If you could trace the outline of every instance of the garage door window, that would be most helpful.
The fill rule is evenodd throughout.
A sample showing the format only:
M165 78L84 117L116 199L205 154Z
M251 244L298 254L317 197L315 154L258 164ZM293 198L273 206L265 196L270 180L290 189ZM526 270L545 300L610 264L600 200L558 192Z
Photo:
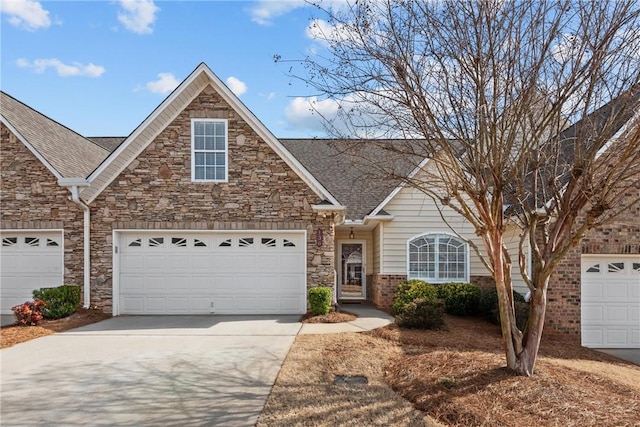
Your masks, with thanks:
M10 247L16 245L17 245L17 238L15 237L11 237L7 238L3 238L2 242L2 246L5 247Z

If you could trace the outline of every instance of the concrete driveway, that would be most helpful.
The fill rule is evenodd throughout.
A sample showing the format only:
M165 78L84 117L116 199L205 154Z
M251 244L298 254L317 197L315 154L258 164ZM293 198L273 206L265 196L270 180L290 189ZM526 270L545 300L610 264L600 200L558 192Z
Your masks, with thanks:
M301 327L297 316L164 316L124 317L114 318L89 326L27 342L1 351L1 422L3 426L45 425L50 426L133 426L206 425L249 426L255 424L287 353Z

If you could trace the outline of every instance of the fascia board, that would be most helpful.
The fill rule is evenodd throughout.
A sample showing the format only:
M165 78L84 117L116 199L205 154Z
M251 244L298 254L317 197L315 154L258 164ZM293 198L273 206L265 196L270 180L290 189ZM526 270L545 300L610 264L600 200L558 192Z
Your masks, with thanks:
M334 196L291 154L267 128L237 97L205 64L202 64L209 78L213 81L226 102L232 106L252 128L296 173L318 196L329 201L333 204L339 206L340 204Z
M405 180L392 190L392 191L377 207L372 210L371 214L367 215L370 217L373 216L375 217L408 183ZM426 157L417 167L413 169L407 177L407 181L411 179L420 171L425 167L430 159Z
M335 205L340 205L336 198L312 176L284 147L277 139L237 97L211 70L205 63L201 63L131 134L88 178L91 183L95 178L105 172L112 161L120 155L164 110L176 100L188 86L203 73L205 73L217 91L233 109L239 113L242 117L252 128L296 173L318 196L329 201ZM109 184L111 180L107 180L86 202L90 204ZM131 160L135 159L151 143L153 137L137 151ZM112 177L113 180L124 170L129 162L124 162L125 166L121 167ZM182 110L177 110L179 115Z
M0 115L0 119L9 129L32 153L41 163L45 165L50 172L59 180L64 178L32 145L25 139L21 133L17 131L13 125L8 121L4 115Z
M113 153L87 178L90 183L98 176L105 172L114 159L120 156L126 149L140 134L144 132L149 125L172 104L193 81L202 73L202 69L205 64L201 63L157 108L141 123ZM112 180L107 180L105 184L94 193L86 202L91 203L109 184ZM148 141L132 156L132 160L138 157L157 135L156 133L153 138ZM125 162L123 167L119 168L113 175L112 179L114 179L125 169L129 162ZM178 110L177 114L182 112Z

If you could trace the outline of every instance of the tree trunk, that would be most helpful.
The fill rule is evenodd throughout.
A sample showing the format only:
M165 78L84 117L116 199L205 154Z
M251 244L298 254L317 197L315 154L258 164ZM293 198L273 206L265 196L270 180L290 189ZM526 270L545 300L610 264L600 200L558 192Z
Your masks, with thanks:
M512 370L516 370L518 361L517 350L521 342L521 337L514 337L513 331L515 330L515 317L511 287L506 285L510 282L505 275L511 274L510 269L505 268L505 261L502 251L502 235L499 233L494 233L489 236L491 243L486 247L491 251L490 255L492 259L493 269L493 275L496 285L496 289L498 297L498 306L504 347L507 363L507 367Z
M531 297L527 332L523 340L524 343L522 351L517 357L516 365L514 370L517 374L525 376L532 376L534 373L544 325L547 301L547 290L549 277L542 283L537 284L536 290Z

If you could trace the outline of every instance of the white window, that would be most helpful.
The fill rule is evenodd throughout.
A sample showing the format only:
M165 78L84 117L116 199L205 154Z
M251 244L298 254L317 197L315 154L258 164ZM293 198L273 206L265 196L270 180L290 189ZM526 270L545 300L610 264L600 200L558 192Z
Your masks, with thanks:
M462 240L454 236L446 234L425 234L412 239L408 243L408 279L418 279L438 283L456 281L468 282L469 278L468 244Z
M228 155L227 132L227 120L213 119L192 119L191 126L191 149L192 181L197 182L226 182L228 178Z

